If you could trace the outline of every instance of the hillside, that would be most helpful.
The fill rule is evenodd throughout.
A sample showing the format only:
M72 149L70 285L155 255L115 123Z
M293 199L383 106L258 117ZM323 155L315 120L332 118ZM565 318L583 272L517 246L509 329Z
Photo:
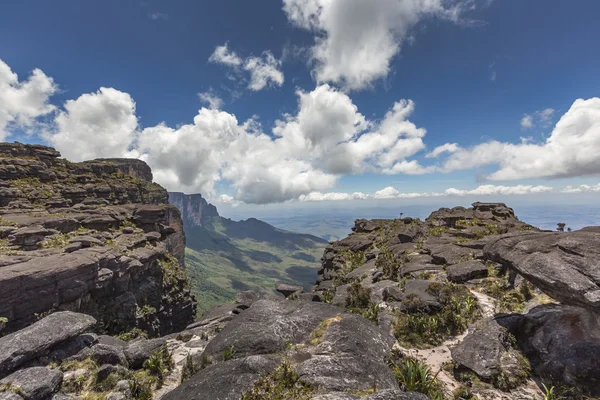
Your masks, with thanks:
M312 235L295 233L278 229L262 221L253 218L243 221L234 221L220 216L214 206L210 204L199 194L187 195L180 193L169 193L170 202L181 210L187 242L186 255L186 264L192 283L193 292L198 300L198 310L200 314L216 304L231 302L239 291L252 290L264 295L273 294L276 283L287 283L300 285L308 289L314 284L323 251L328 242L321 238Z

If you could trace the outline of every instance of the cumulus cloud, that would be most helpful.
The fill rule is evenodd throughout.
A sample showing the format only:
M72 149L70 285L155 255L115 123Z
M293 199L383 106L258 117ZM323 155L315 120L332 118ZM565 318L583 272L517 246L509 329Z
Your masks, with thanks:
M314 33L315 43L311 50L311 57L314 64L314 76L319 83L328 82L338 84L349 90L363 89L379 79L384 78L390 73L390 61L399 53L403 43L411 37L411 29L421 21L433 18L459 22L463 11L473 8L473 0L375 0L371 1L357 0L283 0L283 9L289 21L296 26Z
M209 58L210 62L232 66L238 66L242 64L242 59L233 51L228 48L228 43L221 46L217 46L212 54Z
M209 106L209 108L214 109L220 109L223 105L223 100L213 92L211 91L206 91L208 92L204 92L198 93L198 96L202 103L203 103Z
M552 187L539 185L540 186L524 185L509 186L495 185L481 185L475 189L469 190L462 190L451 188L445 190L443 195L453 196L482 195L480 196L495 195L516 195L535 194L549 192L554 190Z
M575 187L573 186L568 186L564 188L561 192L564 193L600 193L600 182L599 184L593 185L586 185L586 184Z
M298 200L303 202L316 201L332 201L355 200L360 200L368 198L368 196L362 192L346 193L329 192L329 193L313 192L306 195L301 195Z
M298 108L296 113L284 115L275 124L271 134L265 133L257 117L241 122L234 115L217 109L218 101L205 94L201 97L213 103L211 108L202 108L191 122L174 128L164 124L143 128L138 125L135 102L129 94L110 88L101 88L98 92L85 94L64 104L64 109L57 114L47 140L68 158L77 161L101 157L135 157L144 160L152 167L156 181L172 191L199 192L209 196L216 196L215 183L223 180L236 191L233 200L223 197L219 200L233 205L232 201L261 204L287 201L330 189L343 174L364 172L385 174L394 173L416 174L430 171L409 158L424 148L423 139L427 131L416 126L407 119L414 110L414 104L406 99L395 103L382 120L368 121L346 94L328 85L321 85L310 92L298 91ZM360 194L353 194L354 198L360 198Z
M473 168L488 165L497 165L498 169L485 178L492 180L511 180L541 177L552 178L600 175L600 108L600 98L577 99L570 108L560 119L555 126L550 136L543 143L533 143L527 139L518 144L495 141L480 144L470 148L459 148L448 157L440 170L446 172ZM546 115L552 114L547 111Z
M265 51L259 56L252 56L242 59L236 52L229 49L227 42L224 45L216 47L209 59L210 62L221 64L233 68L235 74L240 75L244 71L249 73L248 89L255 91L260 91L266 87L275 86L282 86L284 82L284 75L281 69L281 61L275 58L273 54L269 51Z
M54 83L53 79L47 76L40 69L35 69L26 81L19 81L17 74L13 72L9 66L0 59L0 141L3 141L10 134L12 130L22 130L27 131L36 123L36 119L51 113L55 110L55 107L49 103L49 98L58 91L58 86Z
M447 143L445 144L437 147L432 151L426 155L426 158L436 158L442 154L444 153L448 153L450 154L456 152L459 148L459 147L457 143Z
M284 75L281 71L281 62L275 58L271 52L265 51L261 57L248 57L243 68L251 74L250 82L248 88L254 91L259 91L270 85L282 86L284 82Z
M521 121L521 127L525 129L529 129L537 126L546 127L550 126L553 117L555 113L555 110L551 108L546 109L537 111L531 114L525 114Z
M68 100L64 105L64 110L58 113L55 118L55 132L46 136L51 145L59 149L64 157L74 161L80 161L102 157L126 157L136 135L138 123L135 111L135 103L129 94L110 88L100 88L97 92L82 95L74 100Z

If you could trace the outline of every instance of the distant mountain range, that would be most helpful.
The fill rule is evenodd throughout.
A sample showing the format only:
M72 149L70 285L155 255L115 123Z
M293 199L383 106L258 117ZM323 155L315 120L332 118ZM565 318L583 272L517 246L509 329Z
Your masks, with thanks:
M234 221L220 216L215 206L209 203L199 194L169 193L169 201L181 211L186 235L186 264L192 283L193 291L198 301L198 312L202 312L217 304L231 301L240 290L253 290L263 294L272 294L277 283L301 284L307 288L311 287L315 282L323 251L328 241L317 236L296 233L275 228L267 223L254 218L241 221Z

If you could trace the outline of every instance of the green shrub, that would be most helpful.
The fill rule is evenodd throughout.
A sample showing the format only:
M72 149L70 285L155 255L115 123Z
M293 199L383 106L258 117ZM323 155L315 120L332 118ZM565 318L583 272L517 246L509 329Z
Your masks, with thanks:
M313 397L315 391L310 383L300 380L297 373L288 362L284 362L276 370L265 376L258 379L250 390L242 395L241 400L285 400L289 399L298 400L308 400Z
M477 400L477 397L474 396L472 392L470 387L465 385L460 385L457 389L453 391L452 396L452 400Z
M201 357L200 366L199 366L201 370L212 364L212 357L205 353L203 353Z
M399 271L403 263L402 259L394 257L394 255L389 251L385 245L380 246L380 252L375 262L376 267L382 270L384 274L384 279L392 280L397 282L398 278Z
M235 351L235 347L233 345L230 347L225 349L224 352L224 360L227 361L231 359Z
M133 328L133 329L127 332L123 332L117 335L116 338L117 338L124 341L130 341L139 337L143 337L147 338L148 334L142 330L138 328Z
M157 386L160 388L164 382L165 375L172 371L174 367L174 363L171 352L168 349L166 343L163 346L151 354L151 356L144 362L143 367L150 375L156 377L157 382Z
M319 297L320 297L322 302L327 304L331 304L335 296L335 292L332 290L326 290L320 292Z
M390 362L390 366L400 386L406 391L423 393L433 400L445 400L441 386L436 377L432 375L428 365L413 358L405 358L399 363Z
M181 382L182 383L184 382L193 376L194 374L200 370L199 366L193 360L192 356L188 355L182 369Z
M136 313L137 317L142 318L151 315L156 314L157 311L156 308L148 305L144 305L142 308L138 307Z
M132 377L129 381L129 388L131 392L131 396L133 400L153 400L153 386L155 385L156 379L148 374L147 371L140 371L132 376Z
M345 300L345 307L349 309L356 308L365 308L369 307L370 301L371 290L363 287L360 282L353 282L348 288L348 295Z
M429 228L429 234L432 236L442 236L442 234L448 231L448 228L444 226L433 226Z
M409 310L399 313L394 329L394 334L401 344L410 347L427 347L439 345L449 337L461 334L467 328L469 323L473 322L482 314L476 299L465 286L451 283L440 284L433 281L429 286L428 291L437 298L441 305L440 309L430 314L426 308L419 306L420 300L415 296L407 296L403 301Z

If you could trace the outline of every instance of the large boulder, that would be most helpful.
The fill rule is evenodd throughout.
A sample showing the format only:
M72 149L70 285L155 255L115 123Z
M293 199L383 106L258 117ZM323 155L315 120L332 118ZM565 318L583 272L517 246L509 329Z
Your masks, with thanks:
M153 339L147 340L143 339L129 344L124 350L125 357L130 368L134 369L138 369L142 367L144 362L157 350L167 342L164 338L159 338L157 339Z
M600 397L600 319L595 312L580 307L556 304L549 304L533 308L528 314L506 317L501 323L509 328L515 337L523 353L531 360L534 370L538 375L552 378L557 386L575 387L587 395L594 397Z
M176 389L165 396L163 400L198 400L202 399L221 400L239 400L242 394L247 391L252 387L254 382L262 376L274 370L281 362L281 358L273 355L257 355L229 361L209 366L188 380Z
M42 356L53 347L66 341L84 332L96 324L96 320L91 316L67 311L54 313L24 329L0 338L0 376L4 376L13 371L26 362Z
M44 367L33 367L18 371L0 380L0 386L5 385L17 393L26 400L47 400L51 398L52 394L58 391L62 382L63 375L61 371L49 369Z
M446 271L448 280L457 283L462 283L474 279L484 278L488 276L488 269L482 262L473 260L474 261L466 261L458 264L452 265L447 267Z
M517 386L527 378L529 373L529 366L521 354L513 346L514 344L509 331L502 324L506 325L506 320L500 319L491 319L476 327L474 331L470 332L460 344L451 350L452 358L460 368L465 368L473 372L483 380L498 385L506 385L500 388L507 389Z
M518 233L510 234L491 240L484 248L485 256L514 270L547 294L563 303L582 306L600 312L600 233L588 230L568 233L554 232Z
M281 355L287 352L287 358L301 380L312 383L321 393L371 389L374 383L381 389L399 390L393 374L385 362L394 341L393 337L368 320L331 305L312 302L259 300L225 326L221 332L207 346L200 359L212 360L213 364L193 376L179 388L169 394L165 399L239 399L241 394L249 390L257 379L276 368L282 362ZM205 397L199 397L201 392Z

